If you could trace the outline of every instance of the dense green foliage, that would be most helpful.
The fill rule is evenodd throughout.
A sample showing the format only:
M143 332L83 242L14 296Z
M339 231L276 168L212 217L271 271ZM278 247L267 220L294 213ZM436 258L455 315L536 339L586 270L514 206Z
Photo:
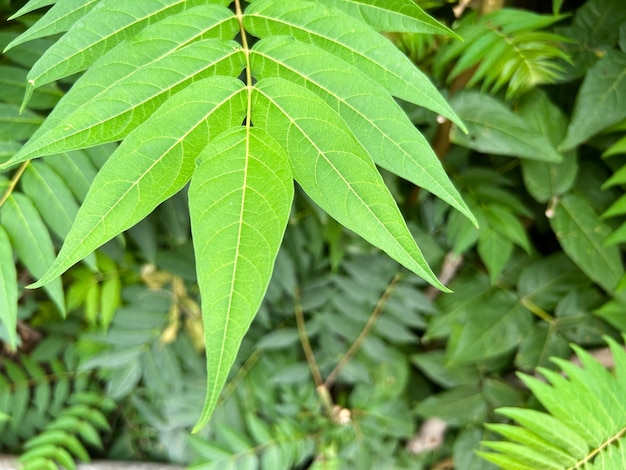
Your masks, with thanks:
M623 250L626 239L626 136L626 11L619 0L589 0L577 6L555 0L540 12L512 7L464 6L447 1L373 0L210 1L206 0L33 0L26 2L0 0L0 13L13 19L0 29L0 293L0 339L7 346L0 360L0 449L20 453L27 468L69 468L94 456L193 463L194 468L441 468L449 457L459 469L520 468L621 467L626 429L620 398L626 390L624 356L617 343L626 331ZM616 377L583 352L608 343L615 359ZM434 436L423 435L434 417L446 423ZM571 433L566 443L553 439L550 428ZM572 342L585 368L570 363ZM552 385L525 375L539 369ZM580 400L591 404L574 419ZM570 380L550 372L558 365ZM597 425L575 427L594 416ZM496 442L496 432L513 442Z

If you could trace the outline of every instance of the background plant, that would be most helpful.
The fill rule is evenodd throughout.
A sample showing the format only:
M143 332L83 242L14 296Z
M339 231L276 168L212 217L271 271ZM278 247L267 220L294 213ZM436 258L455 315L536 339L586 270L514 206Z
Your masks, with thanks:
M77 209L102 163L117 149L116 143L46 158L5 170L3 181L13 202L3 204L2 221L9 243L3 243L3 275L20 283L3 283L8 305L19 305L18 342L24 352L61 336L76 345L83 363L64 362L67 373L95 377L89 393L110 398L116 405L100 408L112 430L90 423L103 445L101 449L84 436L75 436L90 455L195 462L198 468L261 466L271 468L357 467L440 468L453 462L457 468L490 468L475 452L483 439L496 438L482 424L506 419L493 410L503 406L539 406L513 372L555 367L549 357L570 358L569 342L588 349L604 346L603 334L619 340L624 328L623 265L622 116L613 96L621 96L624 47L620 31L625 18L618 1L602 1L533 7L517 2L488 12L487 3L469 8L449 2L425 2L431 13L466 40L413 33L414 25L389 36L448 94L451 107L469 129L468 134L414 105L401 103L415 125L431 143L480 227L443 202L383 169L382 176L427 261L455 294L441 295L330 218L297 186L289 224L263 304L242 344L225 391L208 426L193 437L189 436L202 402L207 367L198 355L204 343L185 189L173 196L131 229L117 236L63 276L63 284L48 284L48 297L21 288L48 266L69 229L54 228L55 196L65 185ZM26 72L54 41L45 35L63 33L98 3L57 2L77 11L35 23L42 14L34 10L7 26L6 45L27 26L39 24L3 56L3 64L21 70L15 93L6 95L5 159L29 149L20 143L35 132L43 118L77 76L35 90L22 116L18 113ZM38 365L46 372L43 383L27 356L13 357L4 374L6 394L31 408L32 421L12 419L18 438L1 445L12 452L49 446L41 461L63 463L86 455L61 446L53 436L27 445L32 436L45 434L57 415L44 412L36 391L44 382L53 387L56 379L47 362ZM325 56L328 69L293 74L269 61L257 61L260 72L288 79L333 104L345 122L359 118L354 107L361 85L370 95L389 96L383 81L351 81L346 107L315 85L310 77L336 85L340 59ZM71 119L58 106L33 140L57 139L46 152L62 152L60 145L83 145L91 139L120 139L161 104L151 119L186 100L183 89L134 110L122 126L72 137L52 131L54 120ZM445 421L447 430L433 450L415 455L424 422L435 417ZM151 25L140 25L131 34L162 36L165 27L195 31L182 10ZM266 53L292 47L295 57L315 58L309 46L268 37L251 48ZM51 242L38 269L32 261L32 246L11 231ZM72 92L80 104L81 83L103 74L86 71ZM352 9L371 2L323 2ZM69 320L57 325L58 308L67 309ZM526 446L517 452L527 456L543 450ZM27 223L17 226L16 212L28 215ZM223 28L206 34L228 35L226 19ZM33 106L43 90L52 96ZM198 4L193 11L219 9ZM602 431L598 442L613 443ZM216 41L202 38L198 49ZM135 39L116 46L133 48ZM362 9L356 18L372 20Z

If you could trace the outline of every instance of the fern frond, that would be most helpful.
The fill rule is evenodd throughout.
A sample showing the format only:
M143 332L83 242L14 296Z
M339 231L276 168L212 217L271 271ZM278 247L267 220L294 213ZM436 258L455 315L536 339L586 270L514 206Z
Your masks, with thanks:
M467 86L472 87L482 82L481 89L495 93L506 86L506 98L513 98L521 95L537 85L556 82L562 69L558 64L558 59L569 61L569 58L560 46L568 39L553 33L543 31L543 29L561 20L563 15L547 16L525 11L510 9L501 9L479 17L474 13L467 15L458 22L455 32L463 38L463 42L447 43L435 58L434 69L436 75L443 76L446 68L455 60L454 66L447 75L448 83L463 73L475 68Z
M538 369L548 382L523 374L519 376L548 412L541 412L529 409L503 408L496 411L500 414L516 421L519 425L499 424L488 424L487 428L505 437L508 441L484 442L486 447L493 449L496 453L480 452L482 457L507 469L527 470L544 469L575 469L626 468L626 453L624 449L626 436L626 350L613 339L606 337L615 362L615 370L613 374L580 347L572 346L581 362L582 368L565 359L552 359L561 369L565 376L543 368Z
M36 470L58 464L67 469L76 468L75 461L90 462L90 457L84 445L102 448L100 433L111 430L104 414L111 411L115 406L111 399L106 397L100 392L82 392L73 394L68 401L68 406L63 409L56 418L49 423L42 432L27 441L24 445L24 451L18 460L23 466L23 470Z

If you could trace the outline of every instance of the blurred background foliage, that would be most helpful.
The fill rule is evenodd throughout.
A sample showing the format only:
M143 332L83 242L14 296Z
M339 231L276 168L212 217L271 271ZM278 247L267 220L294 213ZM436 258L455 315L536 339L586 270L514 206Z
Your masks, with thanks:
M240 357L211 424L197 435L189 434L204 400L205 373L199 302L184 190L158 208L152 215L40 292L23 288L45 272L68 229L94 175L116 146L110 145L41 160L0 175L0 275L7 299L20 305L17 334L0 326L0 341L18 343L17 351L6 347L0 352L0 452L20 454L26 468L74 468L75 462L94 458L172 461L197 469L456 468L466 470L496 468L474 453L491 434L483 424L506 420L493 411L502 406L540 407L514 372L533 373L537 367L555 368L549 357L571 358L570 342L592 351L605 346L604 335L619 340L626 327L626 302L623 254L626 238L626 78L626 11L621 0L553 1L423 1L416 2L462 37L464 42L412 34L388 34L441 89L470 131L467 135L423 109L405 108L427 137L479 222L479 230L441 201L392 175L383 173L429 262L455 293L441 295L329 218L302 193L297 194L290 223L264 304L243 343ZM0 160L9 158L35 130L73 80L42 86L20 113L27 70L54 39L42 38L19 45L0 57ZM0 27L1 49L41 16L38 10ZM5 19L24 2L0 0L0 18Z

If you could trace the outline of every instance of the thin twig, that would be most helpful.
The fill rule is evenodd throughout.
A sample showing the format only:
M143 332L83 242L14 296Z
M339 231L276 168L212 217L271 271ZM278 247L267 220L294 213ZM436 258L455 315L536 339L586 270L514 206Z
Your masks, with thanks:
M401 278L401 274L397 273L389 284L377 303L362 331L346 353L345 353L336 366L327 378L324 384L326 388L330 388L336 379L342 368L350 361L372 329L378 317L382 312L384 306Z
M25 170L28 166L31 160L25 160L20 166L9 183L9 185L5 191L0 198L0 207L5 203L12 193Z
M455 277L463 262L463 256L452 252L449 252L445 257L440 271L438 276L438 280L445 285L449 284ZM431 301L433 301L442 293L439 289L430 285L425 291L424 295Z
M323 406L329 416L334 416L332 399L328 389L325 385L306 331L306 328L301 300L301 293L299 288L296 288L294 295L294 309L297 325L298 335L316 386L316 390L319 396Z
M324 384L322 376L307 335L302 306L300 290L297 288L294 296L295 300L295 304L294 306L297 325L297 329L302 346L304 352L316 385L318 387Z

